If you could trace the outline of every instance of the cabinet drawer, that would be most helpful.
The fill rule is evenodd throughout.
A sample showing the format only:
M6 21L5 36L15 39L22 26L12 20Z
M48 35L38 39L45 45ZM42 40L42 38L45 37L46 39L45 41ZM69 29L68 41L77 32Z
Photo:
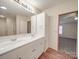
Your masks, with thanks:
M42 53L44 50L44 40L40 39L42 40L37 40L33 42L29 43L29 44L16 49L15 50L5 54L1 56L0 55L0 59L38 59L38 58Z
M43 45L44 41L40 40L37 40L29 44L18 49L17 52L18 58L22 57L20 58L22 59L36 59L41 55L44 50L44 43Z
M32 52L32 45L30 44L26 45L21 47L22 48L17 49L17 51L18 59L31 59L32 55L31 56Z
M12 51L10 52L0 56L0 59L17 59L16 51Z
M36 56L34 57L37 58L43 53L44 49L44 41L43 40L40 40L36 41L33 45L33 49L32 47L33 51L32 49L32 55Z

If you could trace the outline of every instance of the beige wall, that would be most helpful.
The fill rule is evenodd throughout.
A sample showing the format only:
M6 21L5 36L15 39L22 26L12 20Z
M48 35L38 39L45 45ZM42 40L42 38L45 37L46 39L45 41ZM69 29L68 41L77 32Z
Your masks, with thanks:
M58 15L61 14L70 12L79 10L77 8L77 0L70 0L66 2L62 2L64 3L58 5L46 10L47 14L50 16L51 16L50 22L51 26L50 30L51 28L50 32L51 30L50 36L49 43L50 41L49 47L53 48L54 49L58 50Z
M5 19L0 18L0 36L5 36L6 34L6 19L4 18Z
M6 19L7 31L7 35L15 35L16 33L16 19L15 18L7 17Z
M0 19L0 36L12 35L16 34L16 25L15 18L7 17L6 18Z

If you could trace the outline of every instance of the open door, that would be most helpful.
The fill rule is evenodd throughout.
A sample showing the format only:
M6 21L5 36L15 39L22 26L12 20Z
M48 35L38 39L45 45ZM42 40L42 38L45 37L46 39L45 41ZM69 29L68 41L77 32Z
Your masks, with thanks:
M70 12L72 13L63 14L59 16L59 35L58 33L59 37L58 36L59 40L59 49L58 50L63 53L69 54L74 57L77 57L77 23L78 25L77 21L78 19L77 14L78 16L77 12Z

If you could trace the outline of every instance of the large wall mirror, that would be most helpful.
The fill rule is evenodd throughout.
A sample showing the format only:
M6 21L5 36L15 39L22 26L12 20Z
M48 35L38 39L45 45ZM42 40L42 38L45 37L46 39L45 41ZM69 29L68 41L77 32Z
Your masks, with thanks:
M34 15L33 13L29 12L26 11L25 8L14 1L8 0L0 0L0 36L7 36L12 35L25 34L31 33L31 16Z

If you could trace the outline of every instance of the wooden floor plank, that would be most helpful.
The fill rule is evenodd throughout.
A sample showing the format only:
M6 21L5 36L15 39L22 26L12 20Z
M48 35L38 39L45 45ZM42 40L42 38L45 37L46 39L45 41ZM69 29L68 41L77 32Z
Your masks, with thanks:
M75 58L70 56L70 55L63 53L57 52L56 50L49 48L48 47L47 51L42 54L38 59L77 59Z

